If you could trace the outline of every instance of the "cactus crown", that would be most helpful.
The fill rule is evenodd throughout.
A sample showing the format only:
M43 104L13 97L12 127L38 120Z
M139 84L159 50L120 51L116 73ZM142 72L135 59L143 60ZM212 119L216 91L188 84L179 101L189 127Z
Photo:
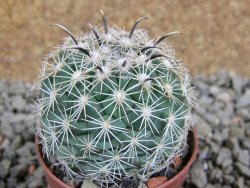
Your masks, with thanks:
M69 36L65 39L64 44L51 53L46 57L41 70L41 75L37 85L41 93L40 97L37 102L37 131L44 154L51 162L62 165L67 175L72 178L87 178L105 185L118 182L125 177L137 176L144 182L154 173L168 166L176 155L180 153L185 144L188 131L191 125L190 120L192 106L194 98L188 72L174 56L174 50L162 40L169 36L178 32L173 32L154 41L150 39L144 30L135 29L138 23L146 17L139 18L136 22L129 33L116 27L108 27L105 17L103 16L104 29L90 26L91 32L76 37L61 25L54 24L67 32Z

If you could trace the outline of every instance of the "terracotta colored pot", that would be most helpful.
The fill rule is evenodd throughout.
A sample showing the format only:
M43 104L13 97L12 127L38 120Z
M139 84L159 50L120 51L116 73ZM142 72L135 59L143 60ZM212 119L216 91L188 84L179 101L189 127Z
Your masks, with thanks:
M184 182L190 167L196 158L196 157L198 150L198 142L197 133L195 129L193 129L193 130L189 132L188 139L188 143L191 149L192 150L191 155L189 160L183 169L176 175L168 181L163 182L162 181L162 177L157 178L157 177L152 178L153 180L150 184L150 188L180 188ZM37 138L36 136L36 141L35 148L38 159L44 171L47 182L49 186L49 188L70 188L72 187L68 185L63 182L54 175L47 166L44 161L41 155L41 152L37 143ZM159 186L159 182L162 182L160 185Z

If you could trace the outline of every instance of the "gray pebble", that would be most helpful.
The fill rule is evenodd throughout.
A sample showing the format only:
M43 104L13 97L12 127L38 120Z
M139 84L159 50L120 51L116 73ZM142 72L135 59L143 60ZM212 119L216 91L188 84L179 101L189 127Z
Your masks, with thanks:
M19 81L18 81L11 83L9 86L9 87L8 91L10 95L22 95L24 96L26 94L27 90L26 86L21 82Z
M8 93L8 88L5 80L0 80L0 93Z
M21 111L25 111L26 107L27 104L25 99L21 96L19 95L15 95L17 96L13 96L11 99L12 103L12 107L18 111L23 112Z
M203 166L200 162L196 162L191 168L190 172L191 176L192 183L196 186L199 187L204 187L207 183L207 176L204 170L203 171Z
M11 144L11 148L14 150L15 150L21 146L22 144L22 137L19 135L17 135L14 139Z
M227 167L232 165L233 162L231 158L227 158L229 159L225 159L222 163L222 165L221 165L223 169L227 168Z
M6 187L11 188L16 188L18 185L17 179L13 177L9 177L11 178L8 178L7 182L8 186Z
M244 139L244 141L242 143L242 144L244 148L250 150L250 138L248 138Z
M228 87L230 82L229 77L229 73L226 69L223 69L219 70L216 74L217 81L214 83L219 86L223 86Z
M241 164L240 162L236 162L235 165L235 166L239 171L239 173L247 178L250 178L250 168L245 165Z
M215 186L209 183L204 187L207 188L217 188Z
M0 188L5 188L5 186L6 186L4 181L0 180Z
M237 95L241 95L244 88L245 83L246 85L246 80L243 78L239 76L233 72L232 73L231 71L230 76L232 83L232 87L235 91Z
M212 97L204 95L202 95L199 100L199 105L205 106L203 105L207 106L210 106L212 103L214 99Z
M210 94L213 94L211 95L216 96L222 92L222 88L221 90L218 86L211 86L209 89Z
M225 92L220 93L216 96L217 100L219 100L227 103L231 101L232 99L232 97L228 91L223 91Z
M211 140L209 140L208 143L210 147L212 152L215 154L217 154L219 152L220 146L218 144Z
M246 121L250 120L250 107L249 109L243 108L239 109L238 110L238 114L242 119Z
M238 188L245 188L244 182L244 178L242 177L241 177L237 179L236 186Z
M216 159L216 163L219 165L222 165L222 162L227 159L230 159L232 154L230 150L228 148L224 147L222 147L219 151L218 155Z
M249 151L240 150L236 155L236 160L243 164L243 165L250 166L250 156L248 152Z
M10 171L11 161L7 159L5 159L1 161L0 164L0 179L5 179L9 172Z
M43 184L42 180L37 179L33 179L28 185L28 188L33 188L42 187L43 185Z
M10 140L9 139L5 137L2 142L0 146L0 150L3 149L4 149L10 146Z
M4 148L3 153L3 157L6 159L10 159L8 160L15 161L16 159L16 155L14 150L9 147L5 147L7 148Z
M19 157L24 157L24 158L32 156L32 154L30 150L30 148L26 143L25 145L19 148L16 152Z
M231 126L230 129L230 136L233 137L240 138L244 138L245 134L245 132L243 128L238 126Z
M18 186L15 188L27 188L27 184L25 183L18 183Z
M14 129L13 128L9 123L10 122L5 121L2 119L0 126L0 132L11 140L15 138L15 134L12 133L14 133Z
M5 109L4 105L0 104L0 114L4 114L3 113Z
M202 118L203 117L209 124L210 122L211 127L216 127L220 124L220 120L217 115L216 113L209 113L211 112L203 114Z
M210 177L212 181L218 182L222 182L222 174L223 174L221 169L217 168L216 168L212 170L211 177Z
M196 86L197 87L200 94L203 95L208 95L209 87L210 86L205 83L200 81L195 81L194 79L194 82Z
M224 173L228 175L231 174L232 174L233 170L233 165L232 167L231 165L226 167L225 166Z
M239 108L247 107L250 106L250 93L249 95L248 93L238 98L237 101L236 107Z
M42 180L44 173L42 167L38 167L34 173L34 177L37 179Z
M84 180L82 185L81 188L98 188L97 185L92 182L91 182Z
M145 183L143 183L141 182L138 187L139 188L148 188Z
M226 145L230 150L234 150L237 149L238 151L239 147L239 143L237 138L233 137L229 137L226 141Z
M202 118L197 116L193 117L194 120L195 118L194 123L197 127L198 133L204 135L211 135L212 133L212 129L208 123ZM198 119L195 119L196 118Z

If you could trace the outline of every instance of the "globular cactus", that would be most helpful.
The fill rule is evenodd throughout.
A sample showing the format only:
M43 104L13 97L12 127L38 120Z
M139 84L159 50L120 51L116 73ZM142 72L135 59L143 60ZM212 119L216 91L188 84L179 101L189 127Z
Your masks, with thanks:
M104 29L90 26L91 32L76 37L61 25L54 24L67 32L69 36L65 40L63 44L45 58L41 71L41 75L37 85L41 93L40 97L37 103L37 132L43 153L49 161L63 166L65 173L72 178L83 178L93 180L103 185L107 185L111 183L117 183L125 177L136 176L144 182L153 174L168 166L173 160L175 156L180 154L186 142L187 135L191 125L191 109L194 101L194 97L188 73L180 61L175 59L174 50L161 40L179 32L173 32L154 41L150 39L144 30L136 30L137 24L146 17L143 17L137 20L129 33L116 27L109 27L103 14Z

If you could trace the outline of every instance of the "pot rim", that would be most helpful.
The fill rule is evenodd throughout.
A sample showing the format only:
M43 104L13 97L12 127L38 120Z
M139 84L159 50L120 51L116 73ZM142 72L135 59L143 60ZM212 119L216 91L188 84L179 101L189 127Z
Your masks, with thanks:
M198 140L196 127L195 129L194 127L189 131L192 132L192 138L190 139L194 140L194 144L192 154L188 162L182 170L172 178L169 181L165 182L157 187L158 188L164 188L169 185L178 180L180 176L185 176L185 175L188 171L190 167L193 163L196 158L196 156L198 152ZM46 176L48 175L53 181L57 182L60 187L65 188L70 188L72 187L63 182L58 178L50 171L48 167L45 163L43 158L42 157L38 142L38 137L36 133L35 135L35 148L38 158L39 162L43 168L44 171ZM156 177L155 177L153 178L158 178Z

